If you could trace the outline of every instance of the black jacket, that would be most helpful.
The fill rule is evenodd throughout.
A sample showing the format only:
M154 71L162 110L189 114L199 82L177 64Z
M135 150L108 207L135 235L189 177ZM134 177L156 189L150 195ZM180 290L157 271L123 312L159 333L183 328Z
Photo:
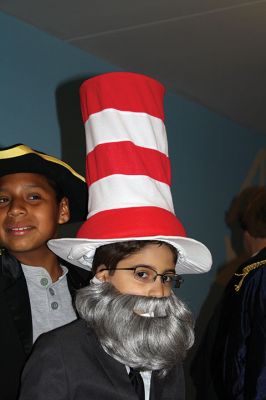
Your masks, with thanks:
M15 400L17 397L21 374L22 369L31 350L33 343L32 322L30 302L26 281L23 271L19 262L6 251L1 250L0 259L0 366L0 400ZM75 291L80 288L89 284L90 273L63 261L63 263L68 269L67 279L69 290L73 298Z
M21 394L18 400L139 400L130 381L125 366L114 359L104 351L92 329L88 327L84 321L80 319L60 328L54 330L40 336L29 359L23 372ZM165 378L160 379L153 373L151 379L151 400L184 400L184 390L183 371L181 366L176 366Z

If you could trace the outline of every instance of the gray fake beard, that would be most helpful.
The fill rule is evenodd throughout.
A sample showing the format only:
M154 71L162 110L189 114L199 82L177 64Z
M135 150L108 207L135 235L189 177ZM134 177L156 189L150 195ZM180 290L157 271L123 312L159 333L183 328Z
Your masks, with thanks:
M193 345L194 339L193 320L190 312L182 301L172 293L170 297L164 297L160 298L123 294L118 291L109 283L92 284L78 291L76 302L77 310L82 318L93 328L102 346L107 353L121 363L140 370L160 370L160 375L164 376L171 368L183 360L188 349ZM152 317L142 315L144 314L153 315Z
M160 375L164 376L171 368L183 360L188 349L193 345L194 339L193 320L190 312L182 301L172 293L170 297L159 298L122 294L109 283L92 284L78 291L76 302L77 310L82 318L93 328L102 346L107 353L121 363L140 370L160 370ZM146 313L150 316L142 316Z

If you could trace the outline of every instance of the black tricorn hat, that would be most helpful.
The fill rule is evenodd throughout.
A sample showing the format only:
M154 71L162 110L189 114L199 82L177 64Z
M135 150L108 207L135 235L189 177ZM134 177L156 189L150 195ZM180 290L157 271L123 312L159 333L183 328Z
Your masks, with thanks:
M68 197L70 209L70 222L78 222L86 219L88 201L87 200L87 186L84 178L80 175L70 166L66 163L54 157L35 150L23 144L17 144L10 147L0 148L0 177L5 175L19 173L34 173L41 174L54 181L64 196Z

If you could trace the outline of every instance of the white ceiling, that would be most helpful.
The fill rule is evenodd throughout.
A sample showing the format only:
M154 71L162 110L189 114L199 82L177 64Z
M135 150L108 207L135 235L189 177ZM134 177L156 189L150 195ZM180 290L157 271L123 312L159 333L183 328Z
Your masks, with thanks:
M168 89L197 102L245 126L266 134L266 114L265 110L266 94L266 0L243 1L238 0L65 0L0 0L0 10L7 13L90 53L94 54L123 69L147 74L164 82Z

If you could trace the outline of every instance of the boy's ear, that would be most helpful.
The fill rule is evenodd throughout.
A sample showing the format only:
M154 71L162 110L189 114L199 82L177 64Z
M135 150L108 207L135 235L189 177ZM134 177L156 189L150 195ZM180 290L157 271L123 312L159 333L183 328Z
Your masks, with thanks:
M63 197L60 202L59 207L59 211L58 224L63 224L69 221L70 217L70 215L69 202L67 197Z
M103 282L104 282L108 281L109 275L109 271L107 270L101 270L105 268L105 265L102 265L98 267L98 273L97 271L95 275L96 277L96 278Z

